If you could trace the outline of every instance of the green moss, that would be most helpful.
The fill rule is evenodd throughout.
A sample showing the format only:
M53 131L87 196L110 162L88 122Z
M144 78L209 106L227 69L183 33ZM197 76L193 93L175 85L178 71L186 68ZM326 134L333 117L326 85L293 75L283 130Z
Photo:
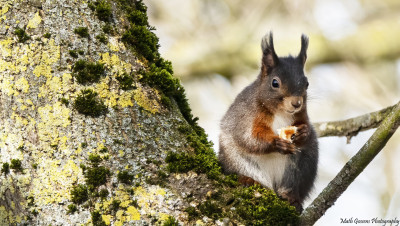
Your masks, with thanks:
M79 185L74 186L71 191L70 193L71 197L71 201L76 204L81 204L88 200L89 197L88 192L87 186L82 184L77 184Z
M298 221L298 214L295 207L291 206L285 201L278 198L274 192L261 187L257 185L241 189L238 190L236 194L239 200L236 206L236 211L243 220L246 225L297 225Z
M96 9L96 5L92 2L89 2L88 5L89 8L93 11L97 10Z
M86 148L88 146L87 142L82 142L81 144L81 148Z
M24 149L24 145L20 145L17 149L19 151L24 151L25 147Z
M101 100L97 97L98 95L97 93L90 89L86 89L81 91L81 92L77 97L74 103L74 108L80 113L88 116L97 117L106 113L107 112L107 108Z
M100 196L103 200L104 199L109 195L109 191L108 190L104 188L105 189L101 189L99 193L99 198Z
M211 179L219 179L222 173L220 165L216 156L214 152L211 147L213 143L202 141L196 133L192 132L191 134L187 135L187 139L190 145L194 150L194 154L190 154L185 152L180 153L168 152L166 159L166 161L168 164L167 169L171 172L177 173L178 172L187 172L193 170L199 173L204 173Z
M129 90L135 88L133 84L134 80L132 76L127 74L128 73L125 73L115 78L119 81L121 89L124 90Z
M102 153L107 153L108 151L107 147L104 147L100 149L99 152Z
M69 100L63 97L64 98L60 98L62 99L60 100L62 104L64 104L67 108L69 104Z
M86 27L78 27L74 29L74 33L78 35L83 38L88 38L89 36L88 28Z
M112 11L111 6L107 1L103 0L100 0L95 3L95 8L96 14L98 18L99 19L103 21L107 21L111 20L112 16Z
M39 210L35 209L34 210L33 209L31 213L35 216L37 216L39 212L37 211Z
M106 35L104 34L99 34L101 35L97 35L96 38L98 41L104 44L107 44L108 43L108 39Z
M213 219L217 219L221 217L222 215L222 208L218 205L216 201L210 200L206 200L206 201L200 204L199 207L198 207L202 214Z
M47 32L47 33L44 34L43 37L49 39L51 38L51 34Z
M159 57L158 49L159 47L158 40L157 36L146 27L142 26L132 25L122 36L122 41L132 47L134 51L148 61L152 62Z
M28 198L27 196L27 202L28 206L33 206L34 204L34 197L33 196L29 196Z
M74 58L78 58L78 54L76 50L69 50L69 55Z
M17 172L21 172L23 171L22 164L21 160L17 159L12 159L11 161L10 168L15 170Z
M168 216L167 220L163 223L163 226L177 226L179 225L177 219L176 221L175 217L171 216Z
M110 35L115 35L116 31L115 31L113 26L109 23L106 23L102 28L103 32Z
M234 187L235 187L239 186L238 177L236 174L232 174L230 175L224 175L221 179L221 181L223 184L233 188Z
M78 54L80 55L84 55L84 51L82 50L78 50Z
M164 94L162 92L161 97L161 101L162 105L169 109L173 108L172 107L172 103L169 97L168 97Z
M96 154L90 154L89 156L89 160L94 167L95 165L95 167L99 165L99 164L102 160L100 156Z
M67 206L68 210L67 209L67 214L72 214L76 212L77 210L77 206L75 204L71 204Z
M114 199L111 204L110 207L110 211L113 211L115 213L119 210L121 202L122 201Z
M105 166L102 166L98 167L91 167L86 169L85 176L86 183L91 190L97 188L97 187L106 183L108 178L111 174L110 170L104 167Z
M200 215L199 211L196 211L198 210L194 207L190 206L186 208L185 211L186 212L188 213L188 220L191 221L199 217Z
M120 171L117 175L117 177L119 181L119 182L127 184L131 184L134 177L135 176L131 174L127 171Z
M100 79L105 73L105 71L104 64L98 63L88 62L82 59L81 59L76 62L75 63L73 67L73 74L72 74L76 79L78 83L83 84L89 83L98 82Z
M167 182L168 174L166 174L164 169L160 169L162 170L158 170L155 176L150 176L146 178L146 183L153 185L158 185L162 187L166 187L167 186Z
M9 163L3 163L1 171L3 173L6 175L9 174L10 170L10 168Z
M26 33L24 29L17 27L14 32L14 33L18 38L18 42L22 43L26 42L26 41L31 39L31 37Z
M37 169L38 168L38 164L37 163L33 163L32 166L33 169Z
M137 26L141 26L150 27L148 22L148 18L146 12L143 12L138 10L134 10L130 12L129 12L127 16L128 20L133 24Z
M92 224L95 226L106 226L106 224L103 220L100 213L98 212L100 211L95 211L91 212L91 214Z

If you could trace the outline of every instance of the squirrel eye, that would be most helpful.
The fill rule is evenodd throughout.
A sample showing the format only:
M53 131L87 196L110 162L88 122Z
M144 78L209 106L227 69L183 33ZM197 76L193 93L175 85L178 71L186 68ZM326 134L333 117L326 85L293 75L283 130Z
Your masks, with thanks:
M309 82L307 80L306 87L307 89L309 86Z
M279 83L277 79L273 79L272 82L272 87L277 88L279 88Z

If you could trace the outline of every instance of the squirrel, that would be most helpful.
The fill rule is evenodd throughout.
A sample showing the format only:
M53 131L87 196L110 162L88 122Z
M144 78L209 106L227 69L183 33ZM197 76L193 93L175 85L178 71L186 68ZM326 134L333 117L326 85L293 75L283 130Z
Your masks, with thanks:
M278 196L286 200L300 212L303 210L302 205L313 187L317 172L318 158L318 143L316 133L308 118L307 109L307 90L309 85L308 80L304 73L304 67L307 57L308 37L303 34L301 38L301 50L297 57L290 56L284 57L278 57L274 49L272 32L268 32L263 38L261 43L262 51L261 70L256 80L245 88L236 98L222 119L221 124L221 131L219 139L219 152L218 157L225 173L235 173L239 175L239 181L246 184L259 183L263 186L274 190ZM277 135L277 130L287 126L297 126L297 132L292 135L292 142L281 138Z

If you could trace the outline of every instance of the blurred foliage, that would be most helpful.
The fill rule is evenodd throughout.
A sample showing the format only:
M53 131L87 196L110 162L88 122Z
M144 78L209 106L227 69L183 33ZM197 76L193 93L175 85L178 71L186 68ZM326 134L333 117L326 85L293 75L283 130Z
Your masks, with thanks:
M305 32L310 38L308 67L326 63L351 62L363 65L380 61L393 61L400 57L400 47L398 39L400 32L398 16L400 12L400 1L391 0L377 1L353 0L319 0L283 1L229 0L188 1L184 2L175 0L163 2L163 1L150 0L149 4L151 24L158 28L156 32L161 38L161 51L165 52L164 56L173 62L176 73L182 77L195 76L205 76L216 73L229 78L239 75L245 75L251 73L258 69L261 51L259 45L262 35L271 30L275 31L276 47L278 55L297 54L300 48L300 35Z

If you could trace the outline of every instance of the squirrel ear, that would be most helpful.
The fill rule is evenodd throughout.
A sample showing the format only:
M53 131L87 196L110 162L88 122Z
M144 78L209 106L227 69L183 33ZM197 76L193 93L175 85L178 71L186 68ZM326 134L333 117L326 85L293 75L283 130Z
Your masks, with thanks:
M303 66L304 66L307 58L307 52L309 40L307 36L303 34L301 37L301 49L299 54L297 58L298 58Z
M279 60L275 52L274 47L273 40L273 36L272 32L268 32L262 39L261 45L263 54L262 57L262 73L266 75L267 74L269 73L271 69L275 67L279 62Z

